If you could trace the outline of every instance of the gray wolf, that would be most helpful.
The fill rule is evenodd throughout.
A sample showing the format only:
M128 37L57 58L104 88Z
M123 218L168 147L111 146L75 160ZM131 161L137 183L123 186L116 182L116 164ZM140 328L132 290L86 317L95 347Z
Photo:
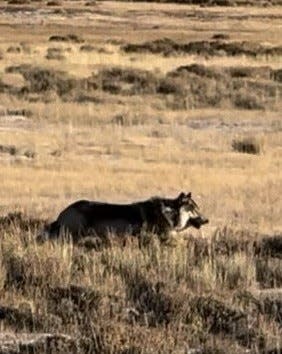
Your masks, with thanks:
M201 215L198 205L192 198L191 193L186 194L182 192L175 198L168 198L154 197L147 200L126 204L114 204L96 201L81 200L73 203L61 212L55 221L46 226L42 234L38 236L38 241L57 238L61 234L70 234L75 242L83 237L91 235L98 236L105 236L111 234L121 235L128 234L135 236L139 235L143 232L150 232L159 235L168 234L172 231L180 232L190 227L199 228L204 224L208 223L208 219Z

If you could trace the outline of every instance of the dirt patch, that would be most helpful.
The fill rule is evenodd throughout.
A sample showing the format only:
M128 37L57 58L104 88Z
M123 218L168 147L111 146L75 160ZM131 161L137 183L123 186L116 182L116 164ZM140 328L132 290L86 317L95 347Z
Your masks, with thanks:
M256 43L244 41L242 42L236 42L219 40L205 41L198 41L186 43L179 43L167 38L162 39L158 39L154 41L150 41L140 44L127 44L122 46L122 50L128 53L146 53L161 54L167 56L172 55L186 54L208 56L235 56L244 55L253 57L260 56L282 56L282 46L271 47Z

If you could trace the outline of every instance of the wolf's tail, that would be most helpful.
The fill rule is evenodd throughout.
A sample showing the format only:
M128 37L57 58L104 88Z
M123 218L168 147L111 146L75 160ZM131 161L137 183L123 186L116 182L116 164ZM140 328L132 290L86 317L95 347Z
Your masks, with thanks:
M55 221L48 225L47 225L37 237L36 240L38 243L42 243L48 240L53 239L59 236L60 230L60 225L58 221Z
M49 236L51 238L53 238L59 236L60 230L60 225L58 221L55 221L51 223L48 228Z

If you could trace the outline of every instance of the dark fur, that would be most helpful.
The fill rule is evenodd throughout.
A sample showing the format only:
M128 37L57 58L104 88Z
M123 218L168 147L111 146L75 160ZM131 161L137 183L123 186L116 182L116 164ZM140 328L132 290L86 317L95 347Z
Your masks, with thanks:
M70 205L60 213L56 221L46 227L44 236L40 235L38 240L42 240L48 238L56 238L62 233L71 234L74 241L90 234L94 235L103 236L112 233L123 235L127 233L136 236L140 235L142 231L152 232L158 235L166 234L175 229L179 221L179 217L180 207L189 200L191 200L191 194L186 194L182 193L176 198L162 198L156 197L144 201L127 204L112 204L94 201L81 200ZM201 227L200 216L194 220L190 220L186 227L193 226L197 228ZM206 219L202 219L202 223L206 223Z

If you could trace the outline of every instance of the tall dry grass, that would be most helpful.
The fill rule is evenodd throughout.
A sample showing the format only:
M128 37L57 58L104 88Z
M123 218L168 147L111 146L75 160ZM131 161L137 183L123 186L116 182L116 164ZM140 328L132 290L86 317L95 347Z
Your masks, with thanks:
M28 18L22 13L21 21L36 21L36 27L18 23L15 31L13 25L17 20L11 11L0 14L0 22L6 35L1 43L0 76L0 181L0 332L35 334L45 332L58 336L42 344L22 345L22 352L119 353L190 353L194 350L203 353L239 353L278 353L281 349L281 245L281 211L280 192L282 187L281 120L280 113L281 97L279 75L280 57L256 57L166 56L146 54L126 54L119 49L124 44L151 41L168 37L179 43L209 40L217 33L229 34L231 41L268 42L273 46L280 46L279 8L197 8L193 6L105 2L91 7L91 14L82 12L81 4L65 2L63 10L43 19L39 12ZM120 202L149 198L153 195L173 196L182 191L191 191L202 211L210 220L210 224L200 231L190 230L163 242L151 234L139 241L127 235L125 244L117 239L87 241L78 246L67 240L37 245L34 239L46 221L53 220L66 205L77 199L92 199ZM160 93L156 88L169 72L175 71L183 65L191 74L178 74L179 87L173 82L166 82L166 89L173 89L173 93ZM56 43L47 39L55 35L68 36L73 33L94 49L88 52L80 51L81 43ZM248 154L234 147L234 142L244 142L257 141L259 154ZM217 107L211 103L198 107L216 91L228 98ZM24 64L33 65L25 80L21 74L6 69ZM239 85L240 91L235 86L236 110L229 98L231 82ZM210 81L203 76L220 73L224 84L220 86L216 76ZM88 82L88 89L80 84L93 73L98 77ZM193 85L191 94L182 95L183 85ZM63 53L65 59L45 57L51 53ZM246 77L231 81L230 72ZM75 90L64 96L60 90L71 89L73 84ZM274 71L276 76L270 80L266 73ZM43 75L37 76L39 67L45 70ZM188 67L192 63L205 65L200 67ZM13 46L21 50L7 50ZM42 5L31 4L35 9Z

